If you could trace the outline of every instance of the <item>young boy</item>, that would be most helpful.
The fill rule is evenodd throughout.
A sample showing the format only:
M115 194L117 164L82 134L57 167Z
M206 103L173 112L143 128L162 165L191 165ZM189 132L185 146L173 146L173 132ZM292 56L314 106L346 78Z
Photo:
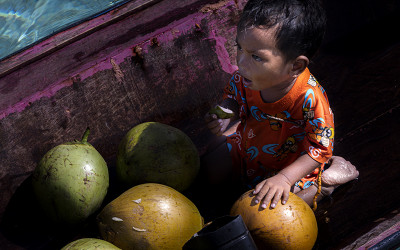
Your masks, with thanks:
M357 178L358 172L354 166L340 157L332 157L334 129L333 115L324 89L310 73L307 66L320 45L325 31L326 20L324 12L317 0L249 0L244 8L237 30L237 61L238 71L234 73L225 91L221 106L233 112L235 117L227 119L220 119L214 114L208 113L205 119L210 130L217 135L222 135L232 121L239 118L240 122L235 133L223 138L224 142L203 158L207 172L214 183L224 178L231 172L247 184L248 188L254 188L255 200L264 209L269 203L272 209L280 201L285 204L291 191L302 197L310 206L317 189L317 175L326 162L332 165L322 173L322 195L329 195L337 186Z

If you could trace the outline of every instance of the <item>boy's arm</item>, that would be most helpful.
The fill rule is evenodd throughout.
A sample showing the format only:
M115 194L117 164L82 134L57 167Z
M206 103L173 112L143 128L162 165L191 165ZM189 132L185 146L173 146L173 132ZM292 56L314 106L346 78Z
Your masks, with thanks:
M299 180L311 172L318 167L321 163L317 162L307 154L301 156L295 161L291 164L282 170L276 175L264 180L257 185L253 193L255 194L255 202L258 203L261 201L261 207L266 208L271 201L270 207L274 208L281 198L284 205L288 199L291 186L292 186Z

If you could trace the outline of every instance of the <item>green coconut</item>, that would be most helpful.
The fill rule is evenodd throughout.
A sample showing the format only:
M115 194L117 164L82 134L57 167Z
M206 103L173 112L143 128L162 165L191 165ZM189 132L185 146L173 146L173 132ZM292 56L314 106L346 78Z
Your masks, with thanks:
M116 250L121 249L106 241L100 239L92 238L82 238L69 243L60 250L112 250Z
M92 214L99 209L106 195L109 184L109 175L107 165L100 153L90 144L87 141L89 133L89 127L85 132L81 141L68 142L57 146L48 151L43 157L35 169L32 178L33 189L39 203L45 212L53 222L73 225L84 221Z
M200 161L198 152L196 147L189 137L185 133L178 129L171 126L155 122L148 122L137 125L128 132L122 140L118 148L116 170L118 179L128 188L139 184L148 183L160 183L171 187L179 191L183 191L191 185L198 173L200 166Z

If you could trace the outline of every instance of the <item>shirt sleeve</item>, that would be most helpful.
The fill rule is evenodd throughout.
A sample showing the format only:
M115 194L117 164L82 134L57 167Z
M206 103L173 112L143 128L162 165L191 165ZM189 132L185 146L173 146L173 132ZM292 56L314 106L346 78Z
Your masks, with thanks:
M303 114L305 121L305 131L306 135L305 142L305 149L310 157L311 157L318 162L323 163L327 162L332 157L334 140L334 122L333 113L329 105L329 102L326 94L322 86L318 84L314 87L310 87L305 94L303 106Z

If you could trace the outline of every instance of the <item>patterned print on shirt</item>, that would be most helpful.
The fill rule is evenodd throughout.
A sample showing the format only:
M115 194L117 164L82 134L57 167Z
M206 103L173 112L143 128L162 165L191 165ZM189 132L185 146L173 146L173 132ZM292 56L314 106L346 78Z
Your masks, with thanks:
M269 119L270 126L272 130L276 131L282 128L282 122L278 120L286 120L290 117L290 113L286 111L283 111L283 112L276 114L275 117L280 119Z
M258 147L253 146L249 148L246 151L247 154L250 155L250 161L257 157L259 153L258 149L256 148Z
M330 143L331 145L333 144L334 132L334 128L330 127L325 124L325 120L322 118L318 118L308 122L311 124L312 131L313 132L308 134L309 138L313 140L318 142L321 145L325 147L329 147Z
M315 100L315 94L313 90L314 89L308 89L305 95L303 104L302 109L303 113L303 117L306 121L314 119Z

